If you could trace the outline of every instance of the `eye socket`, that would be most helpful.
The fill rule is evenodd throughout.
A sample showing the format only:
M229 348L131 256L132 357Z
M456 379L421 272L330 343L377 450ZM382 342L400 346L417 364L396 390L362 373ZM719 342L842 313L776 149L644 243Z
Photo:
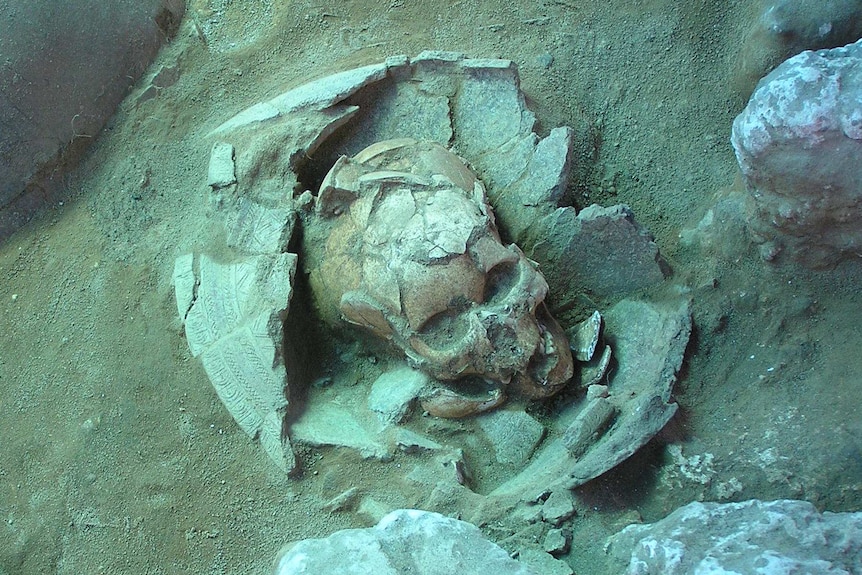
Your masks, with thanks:
M466 336L468 329L467 322L463 315L463 310L450 308L431 317L417 333L423 343L434 349L443 350L452 348Z
M504 261L492 268L487 274L484 293L484 302L492 304L498 303L506 300L517 284L519 279L518 261Z

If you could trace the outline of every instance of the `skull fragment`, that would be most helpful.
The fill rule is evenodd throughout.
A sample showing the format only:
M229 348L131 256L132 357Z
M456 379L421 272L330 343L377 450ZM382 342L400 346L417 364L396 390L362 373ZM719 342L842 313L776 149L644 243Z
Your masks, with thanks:
M456 155L437 143L400 139L375 143L351 158L341 156L323 180L315 207L315 217L327 227L326 241L310 242L310 282L320 313L331 326L346 321L392 343L414 367L458 388L459 382L479 378L493 384L499 398L504 388L531 397L550 397L573 376L573 360L565 334L544 304L549 285L518 246L502 244L482 183Z

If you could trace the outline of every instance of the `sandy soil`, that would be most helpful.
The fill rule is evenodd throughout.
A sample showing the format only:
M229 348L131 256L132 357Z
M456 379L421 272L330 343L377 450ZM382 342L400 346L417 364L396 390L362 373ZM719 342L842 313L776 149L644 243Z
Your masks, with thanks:
M410 0L358 0L328 4L306 1L192 0L189 20L151 69L178 65L180 79L148 102L135 99L147 80L131 95L68 183L63 199L0 247L0 573L266 573L283 543L368 523L361 515L325 511L324 503L353 485L391 507L410 503L414 494L391 489L401 461L371 462L332 450L300 450L306 472L298 479L284 478L229 417L183 339L170 282L174 258L204 244L213 231L196 225L208 210L205 180L208 150L201 136L241 109L316 77L401 53L413 55L424 49L458 50L474 56L512 58L520 67L523 86L545 129L571 124L583 135L572 191L578 205L626 203L652 232L675 271L674 283L692 291L697 329L676 394L682 410L661 436L616 470L579 489L574 547L567 560L578 573L605 573L603 538L633 520L653 521L692 499L804 498L833 511L862 509L862 364L858 360L861 261L816 273L762 262L742 234L730 233L708 251L685 247L678 238L722 196L738 188L736 165L729 142L731 120L743 108L745 95L733 88L731 71L753 8L739 0L721 2L527 0L433 3Z

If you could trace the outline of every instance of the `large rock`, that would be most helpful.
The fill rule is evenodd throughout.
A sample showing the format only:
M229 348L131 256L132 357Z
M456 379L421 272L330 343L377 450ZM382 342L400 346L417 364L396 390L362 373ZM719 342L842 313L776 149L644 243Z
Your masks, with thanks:
M782 245L799 260L813 267L829 266L844 257L856 257L862 249L862 124L862 40L846 47L799 54L779 66L759 84L746 108L733 123L732 142L748 189L752 195L755 214L751 223L753 228L766 241L775 241L778 248Z
M618 562L617 572L642 575L653 574L669 575L695 573L711 574L740 573L784 574L803 573L810 575L825 574L862 573L862 513L820 513L807 501L781 500L769 502L751 500L746 502L724 504L695 502L682 507L658 523L643 525L631 525L609 539L607 548L612 558Z
M0 149L0 239L24 221L46 192L24 194L27 187L41 185L38 175L52 166L62 153L72 158L97 134L132 85L143 74L163 41L174 33L184 13L185 3L179 0L119 0L107 3L94 0L60 3L50 0L36 0L25 2L0 3L0 18L4 30L0 40Z
M838 47L858 39L862 33L862 2L858 0L761 0L758 7L760 12L745 36L741 45L739 56L732 69L735 83L748 96L758 81L784 60L803 51Z
M505 550L485 539L479 529L471 524L428 512L416 510L396 510L384 517L375 527L364 529L350 529L337 532L324 539L310 539L301 541L288 550L278 561L276 575L353 573L383 575L432 575L455 573L462 575L483 575L491 572L497 575L532 575L534 571L509 556Z

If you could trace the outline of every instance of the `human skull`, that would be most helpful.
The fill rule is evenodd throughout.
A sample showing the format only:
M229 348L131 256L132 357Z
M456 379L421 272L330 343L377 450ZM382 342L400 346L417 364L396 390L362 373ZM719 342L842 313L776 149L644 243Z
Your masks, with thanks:
M483 185L458 157L439 144L399 138L373 144L352 158L341 157L323 179L314 212L328 227L328 237L305 248L311 252L310 283L320 312L331 325L346 321L394 344L415 367L440 380L457 380L473 375L532 397L546 397L558 391L573 375L573 360L565 334L544 305L549 285L518 246L502 244Z

